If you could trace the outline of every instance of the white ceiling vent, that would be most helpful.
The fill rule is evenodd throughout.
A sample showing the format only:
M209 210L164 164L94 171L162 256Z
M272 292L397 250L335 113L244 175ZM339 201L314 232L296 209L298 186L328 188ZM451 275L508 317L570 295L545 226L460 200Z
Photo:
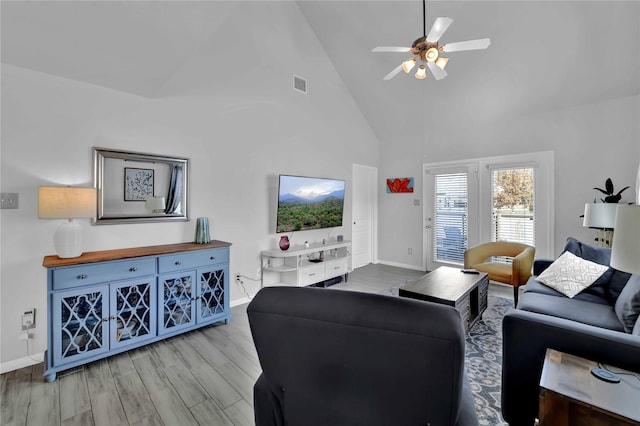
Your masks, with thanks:
M293 85L294 89L301 92L305 94L307 93L307 82L304 78L294 75L293 81Z

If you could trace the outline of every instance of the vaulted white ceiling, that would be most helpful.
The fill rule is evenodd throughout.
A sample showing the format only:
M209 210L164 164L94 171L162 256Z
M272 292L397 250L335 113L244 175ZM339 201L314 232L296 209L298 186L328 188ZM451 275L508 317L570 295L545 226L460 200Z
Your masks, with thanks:
M381 140L391 140L397 127L415 125L420 119L436 124L443 115L459 116L460 120L497 121L515 114L528 114L640 93L640 3L624 1L427 1L427 33L436 16L447 16L455 20L442 39L442 43L489 37L492 43L488 50L450 53L446 79L436 82L431 76L421 81L403 73L388 82L381 78L408 56L400 53L372 53L371 49L378 45L408 46L422 34L422 5L421 1L297 1L298 7L366 118ZM2 1L2 62L42 72L148 97L160 96L164 86L188 60L215 40L217 47L225 38L224 25L230 16L241 13L253 3L237 1L224 2L214 1L189 2L173 1L88 2L74 1L12 2ZM234 49L234 40L227 37L227 49Z

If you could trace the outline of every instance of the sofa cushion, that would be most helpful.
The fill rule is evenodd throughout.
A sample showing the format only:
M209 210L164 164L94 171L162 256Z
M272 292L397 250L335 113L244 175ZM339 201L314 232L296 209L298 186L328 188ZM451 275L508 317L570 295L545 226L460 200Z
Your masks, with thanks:
M609 269L608 267L579 257L569 252L564 252L544 272L537 277L538 281L554 289L571 298L595 282L603 274Z
M629 273L624 272L611 268L613 270L613 274L609 285L606 290L605 296L613 306L632 275Z
M606 298L611 305L613 305L624 287L630 276L630 274L609 267L609 270L602 275L599 279L582 292ZM598 247L585 244L569 236L563 252L568 251L577 256L593 262L608 266L610 265L611 248L603 247Z
M566 296L559 292L537 281L535 277L531 277L524 288L524 292L531 292L544 294L556 297L566 298ZM574 300L578 300L610 306L609 301L603 297L602 297L584 291L579 293L573 297Z
M620 294L615 304L615 312L627 333L631 333L637 321L640 314L640 275L632 275Z
M609 306L563 297L556 297L548 295L531 292L526 292L519 297L518 309L563 318L598 327L612 330L624 332L623 326L618 319L613 308Z
M481 272L485 272L489 275L489 279L502 282L510 282L512 277L512 265L510 264L495 262L486 262L482 263L473 265L473 268Z

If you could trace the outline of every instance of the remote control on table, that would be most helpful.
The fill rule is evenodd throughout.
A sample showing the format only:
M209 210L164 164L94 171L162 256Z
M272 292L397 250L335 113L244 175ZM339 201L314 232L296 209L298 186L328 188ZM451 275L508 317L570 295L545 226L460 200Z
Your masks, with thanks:
M474 269L461 269L462 274L463 273L470 274L479 274L480 272L478 270Z

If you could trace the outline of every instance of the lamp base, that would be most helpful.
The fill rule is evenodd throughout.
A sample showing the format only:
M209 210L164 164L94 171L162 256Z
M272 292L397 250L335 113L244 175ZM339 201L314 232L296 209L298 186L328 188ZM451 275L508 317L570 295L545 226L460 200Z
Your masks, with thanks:
M56 231L54 235L54 248L59 258L74 258L82 255L82 238L81 227L79 223L74 222L70 219L69 221L62 224Z

